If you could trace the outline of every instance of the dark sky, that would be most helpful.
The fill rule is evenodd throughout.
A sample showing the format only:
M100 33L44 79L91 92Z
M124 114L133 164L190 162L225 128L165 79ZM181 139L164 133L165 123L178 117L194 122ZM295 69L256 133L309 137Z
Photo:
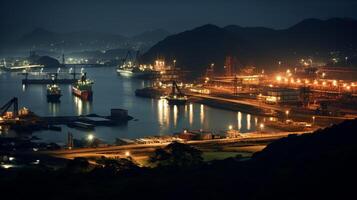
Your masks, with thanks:
M357 0L310 0L308 1L280 0L167 0L51 0L0 0L0 23L28 27L41 27L56 31L66 32L82 30L93 30L105 32L118 33L126 35L132 35L147 30L159 28L166 29L171 32L178 32L208 23L212 23L221 26L231 24L235 24L245 26L263 26L275 28L285 28L294 24L305 18L320 18L324 19L332 17L346 17L357 18Z

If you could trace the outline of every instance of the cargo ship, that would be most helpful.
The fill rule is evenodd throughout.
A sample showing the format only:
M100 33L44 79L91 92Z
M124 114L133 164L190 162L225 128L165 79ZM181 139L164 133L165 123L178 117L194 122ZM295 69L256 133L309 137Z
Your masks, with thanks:
M86 77L86 73L84 73L81 78L81 79L76 82L72 87L72 91L73 95L77 96L83 100L92 100L93 94L92 87L93 81L88 80Z
M173 81L172 86L172 92L167 96L165 98L168 102L169 105L185 105L188 99L186 95L183 94L177 85L176 81ZM177 89L177 93L176 91Z
M47 86L47 101L50 102L60 102L60 97L62 96L60 87L59 86L55 84L52 84Z

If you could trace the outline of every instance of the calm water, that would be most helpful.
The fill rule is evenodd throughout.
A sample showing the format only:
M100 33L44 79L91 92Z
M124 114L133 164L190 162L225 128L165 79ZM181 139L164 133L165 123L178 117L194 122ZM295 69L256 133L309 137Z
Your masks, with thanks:
M47 103L46 98L46 85L31 85L25 86L21 85L22 76L16 73L0 72L0 107L14 96L19 98L19 107L26 107L37 114L43 116L57 116L87 114L95 113L101 115L110 115L110 108L120 108L127 109L130 115L138 120L129 121L127 125L115 127L96 127L92 133L97 137L107 142L114 142L115 138L135 138L153 135L163 135L181 131L186 128L189 129L201 129L218 131L225 130L230 125L243 132L254 131L258 120L257 117L248 114L217 109L200 104L195 103L184 106L170 106L166 104L165 100L156 100L136 97L134 94L135 89L144 87L150 85L149 81L140 80L117 76L114 67L106 68L89 68L85 69L89 78L95 81L93 88L94 92L94 97L91 103L86 102L72 96L71 92L70 85L61 85L63 95L60 104L55 104ZM45 141L50 142L65 143L68 131L72 132L75 138L82 138L91 132L69 128L62 125L62 132L42 131L33 134Z

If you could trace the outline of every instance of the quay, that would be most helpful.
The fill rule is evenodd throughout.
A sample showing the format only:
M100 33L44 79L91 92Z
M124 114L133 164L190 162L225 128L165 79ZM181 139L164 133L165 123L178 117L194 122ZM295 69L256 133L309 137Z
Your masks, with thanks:
M134 118L128 115L126 110L120 109L112 109L111 115L109 116L101 116L94 114L87 115L83 116L51 116L39 117L39 120L49 125L72 125L77 122L83 123L96 126L112 126L125 123L133 119Z

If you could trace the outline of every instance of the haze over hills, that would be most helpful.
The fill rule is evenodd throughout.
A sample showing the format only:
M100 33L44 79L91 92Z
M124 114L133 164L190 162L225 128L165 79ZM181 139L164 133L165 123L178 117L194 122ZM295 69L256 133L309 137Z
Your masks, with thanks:
M157 29L141 33L132 37L129 37L118 34L105 33L93 31L82 31L63 33L59 33L40 28L36 28L31 31L21 35L22 30L11 28L7 33L0 36L0 40L2 43L0 46L0 53L11 55L11 53L26 53L31 50L36 50L36 51L52 53L71 52L97 51L115 49L141 49L146 50L150 47L170 34L170 33L162 29Z
M285 65L296 65L299 59L309 57L317 61L323 60L324 61L328 60L333 56L340 56L347 57L351 60L356 60L357 44L357 21L352 19L342 18L334 18L329 20L307 19L287 29L277 30L261 27L243 27L232 25L224 27L220 27L209 24L194 29L170 36L152 47L149 51L142 56L143 61L149 62L154 59L162 57L168 61L176 59L178 64L185 69L203 73L208 66L212 63L216 64L216 70L223 70L224 61L226 56L232 56L237 58L237 68L251 65L260 68L271 69L278 66L279 60Z
M42 55L58 56L64 52L68 55L77 55L83 57L110 59L124 56L127 50L140 50L141 53L146 52L141 58L142 62L151 63L158 58L165 58L168 63L175 59L177 60L177 66L202 74L211 63L215 63L216 71L222 71L226 56L236 57L235 67L253 66L267 70L276 68L280 60L283 66L296 65L300 58L312 58L316 64L320 61L327 62L336 57L340 59L340 65L349 66L357 66L357 37L357 20L345 18L333 18L328 20L307 19L286 29L277 30L263 27L243 27L235 25L220 27L210 24L169 36L168 32L162 29L151 30L131 37L115 34L103 33L92 31L83 31L64 33L59 33L39 28L25 34L18 34L24 31L14 27L9 27L9 30L0 36L1 43L0 48L0 55L20 52L26 56L30 50L35 50ZM348 62L343 63L344 57L348 58Z

